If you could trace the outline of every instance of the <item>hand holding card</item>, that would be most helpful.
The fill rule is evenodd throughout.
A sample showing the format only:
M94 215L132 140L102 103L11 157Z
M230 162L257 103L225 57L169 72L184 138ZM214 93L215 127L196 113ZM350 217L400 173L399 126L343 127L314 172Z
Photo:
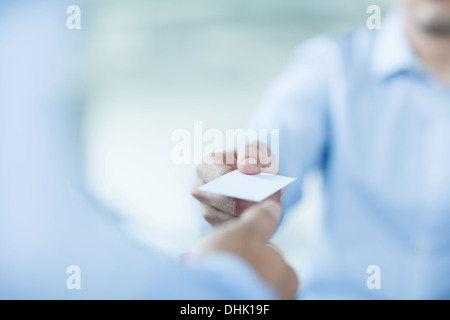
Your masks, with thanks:
M240 216L246 210L258 202L269 199L281 204L281 189L295 179L278 176L278 162L276 156L265 143L257 141L238 149L215 153L205 157L204 162L196 167L197 177L191 190L192 196L199 200L201 214L206 221L213 226L219 225Z

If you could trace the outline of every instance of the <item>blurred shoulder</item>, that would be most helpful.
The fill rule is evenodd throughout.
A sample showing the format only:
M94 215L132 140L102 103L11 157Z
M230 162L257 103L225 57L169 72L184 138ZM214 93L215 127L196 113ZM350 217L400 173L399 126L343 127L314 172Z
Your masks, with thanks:
M305 63L317 63L321 65L326 65L329 63L336 66L336 63L356 63L361 62L371 55L376 32L364 28L360 28L349 32L328 34L317 36L300 43L295 49L291 57L292 61L296 61Z

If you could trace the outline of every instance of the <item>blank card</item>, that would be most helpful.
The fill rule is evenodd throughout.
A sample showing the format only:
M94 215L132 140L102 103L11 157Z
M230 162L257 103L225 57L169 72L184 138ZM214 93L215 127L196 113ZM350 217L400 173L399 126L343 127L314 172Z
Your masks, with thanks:
M296 180L295 178L285 177L277 175L262 173L255 175L247 175L235 170L216 179L204 185L199 188L200 191L213 193L229 197L256 202L260 202L286 186Z

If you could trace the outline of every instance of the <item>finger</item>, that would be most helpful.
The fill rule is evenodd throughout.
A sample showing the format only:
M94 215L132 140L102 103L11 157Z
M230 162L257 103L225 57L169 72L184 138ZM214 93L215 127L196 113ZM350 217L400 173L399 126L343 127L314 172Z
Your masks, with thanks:
M273 279L274 282L278 284L274 287L276 287L280 299L293 299L297 292L299 285L299 280L295 272L291 266L285 262L285 260L278 249L272 244L268 243L265 245L268 250L270 247L270 252L273 256L270 261L279 261L279 263L282 263L282 269L278 273L274 274L276 279Z
M281 252L277 245L276 246L273 242L269 241L265 244L268 248L269 247L275 250L282 256Z
M259 204L254 206L242 214L242 225L246 227L257 237L261 239L264 243L267 242L275 230L281 216L281 204L277 202L271 200L267 200Z
M237 166L240 171L245 174L257 174L260 172L275 174L278 172L278 166L276 158L273 155L270 149L264 142L255 141L250 143L245 146L238 149L236 157L237 159Z
M259 154L258 147L258 142L252 142L242 147L237 150L237 166L239 170L243 173L252 175L257 174L261 171L262 166L259 157L258 152Z
M231 215L227 213L222 212L219 210L213 207L208 205L202 204L201 209L201 213L204 219L212 226L217 226L236 218L236 216Z
M197 179L192 188L191 191L192 196L199 200L203 204L208 205L216 209L225 213L230 214L234 216L238 216L242 214L246 210L256 204L254 202L233 198L223 196L211 193L200 191L198 188L204 184L203 180Z
M266 200L272 200L276 202L280 202L281 200L281 198L283 190L280 190L278 191L267 198Z
M275 154L273 154L270 148L263 142L258 142L259 148L259 158L262 166L262 170L261 171L265 173L276 174L278 173L278 162L276 158Z
M222 196L216 194L204 192L198 190L196 191L192 191L192 195L203 204L213 207L218 210L222 212L236 217L241 215L244 211L248 209L252 206L256 204L255 202Z
M197 176L201 179L206 183L211 181L219 177L232 171L237 169L236 162L236 155L234 151L226 151L228 152L223 152L211 154L204 157L202 163L196 167L197 172Z
M300 282L294 270L288 265L286 265L286 269L284 273L284 286L283 284L284 290L280 294L280 298L283 300L289 300L294 299L298 290L300 283Z

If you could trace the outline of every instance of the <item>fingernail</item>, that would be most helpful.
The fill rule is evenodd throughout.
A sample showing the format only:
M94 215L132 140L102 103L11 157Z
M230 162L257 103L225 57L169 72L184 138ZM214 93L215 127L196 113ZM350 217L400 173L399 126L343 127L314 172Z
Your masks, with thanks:
M257 159L254 158L254 157L251 157L243 159L240 161L240 164L249 164L254 165L258 164Z

